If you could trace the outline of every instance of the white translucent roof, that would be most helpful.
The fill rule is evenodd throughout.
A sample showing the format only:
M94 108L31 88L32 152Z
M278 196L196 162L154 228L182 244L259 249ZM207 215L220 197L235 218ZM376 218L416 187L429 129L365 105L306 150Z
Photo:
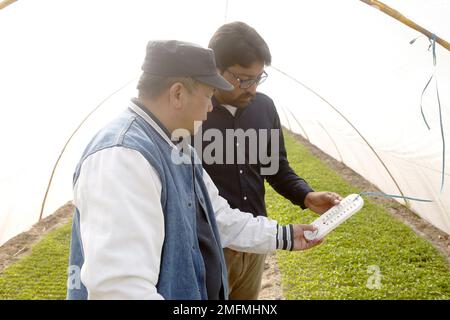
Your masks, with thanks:
M84 124L67 146L56 169L43 213L44 218L72 198L72 174L85 145L96 130L124 108L128 99L135 95L135 79L139 75L147 41L153 39L177 39L195 42L206 46L213 32L225 22L240 20L252 25L265 39L271 49L274 68L268 68L270 78L259 88L274 99L284 125L301 134L324 151L347 165L387 193L431 199L433 203L409 202L409 206L424 219L450 234L450 176L446 173L446 183L441 193L442 146L435 86L433 81L424 96L424 111L431 128L427 130L420 113L420 99L422 91L433 71L432 56L428 50L429 40L406 26L357 0L325 1L128 1L41 1L21 0L0 11L0 132L2 139L0 165L0 244L30 227L39 219L43 200L54 165L68 139L88 114L107 97L111 96ZM441 0L403 1L383 1L447 41L450 37L450 2ZM437 45L437 64L436 73L441 101L445 136L450 146L450 52ZM354 129L356 128L373 149L373 151ZM352 127L329 103L347 118ZM412 46L408 41L420 37ZM295 81L276 70L289 74ZM308 86L315 94L298 83ZM446 160L450 158L448 146ZM118 93L112 94L125 85Z

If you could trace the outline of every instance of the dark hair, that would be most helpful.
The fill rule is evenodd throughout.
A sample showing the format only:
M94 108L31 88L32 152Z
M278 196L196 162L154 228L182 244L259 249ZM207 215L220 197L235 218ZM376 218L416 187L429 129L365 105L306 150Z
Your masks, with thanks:
M268 46L262 37L257 33L255 29L242 22L232 22L221 26L212 37L209 43L209 48L214 49L217 67L223 71L229 67L236 64L246 68L255 62L260 62L266 65L271 65L271 55Z
M168 89L174 84L178 82L183 84L189 92L193 92L196 86L197 81L193 78L189 77L168 77L158 76L143 72L141 76L137 85L138 92L138 96L146 98L153 100L159 97L164 91Z

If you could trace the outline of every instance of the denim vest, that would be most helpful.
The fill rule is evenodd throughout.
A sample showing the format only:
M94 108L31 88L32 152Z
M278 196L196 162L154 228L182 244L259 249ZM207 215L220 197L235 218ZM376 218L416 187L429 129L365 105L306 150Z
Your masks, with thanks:
M191 147L192 156L181 154L176 150L177 154L184 159L183 164L176 164L172 159L173 148L137 110L136 105L125 111L96 135L87 147L75 171L73 184L75 185L80 173L81 165L86 158L100 150L117 146L133 149L141 153L156 171L160 178L162 186L161 199L165 223L165 237L162 252L159 277L156 287L158 292L166 299L192 300L197 299L207 299L207 293L205 279L205 268L198 242L196 223L196 201L202 205L215 238L210 240L218 246L222 268L222 281L224 289L224 296L228 297L228 284L226 267L214 213L203 179L203 168L197 158L192 166L192 158L197 156ZM73 220L69 262L69 277L67 295L67 299L87 299L87 290L79 279L78 286L74 282L74 274L79 273L84 261L83 248L80 232L80 217L83 213L76 209Z

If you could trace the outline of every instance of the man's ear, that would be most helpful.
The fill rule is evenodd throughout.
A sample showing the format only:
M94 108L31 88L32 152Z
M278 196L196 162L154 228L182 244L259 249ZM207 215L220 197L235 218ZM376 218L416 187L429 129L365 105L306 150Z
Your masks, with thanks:
M186 89L182 83L178 82L175 82L169 89L169 103L176 109L182 109L184 106L184 97Z

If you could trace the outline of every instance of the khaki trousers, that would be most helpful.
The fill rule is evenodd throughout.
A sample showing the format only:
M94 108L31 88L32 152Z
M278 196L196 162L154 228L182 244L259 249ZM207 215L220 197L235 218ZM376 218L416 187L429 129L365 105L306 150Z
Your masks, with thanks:
M229 300L257 300L260 292L263 271L266 254L261 254L247 253L235 251L228 248L224 248L224 254L227 266L229 287Z

